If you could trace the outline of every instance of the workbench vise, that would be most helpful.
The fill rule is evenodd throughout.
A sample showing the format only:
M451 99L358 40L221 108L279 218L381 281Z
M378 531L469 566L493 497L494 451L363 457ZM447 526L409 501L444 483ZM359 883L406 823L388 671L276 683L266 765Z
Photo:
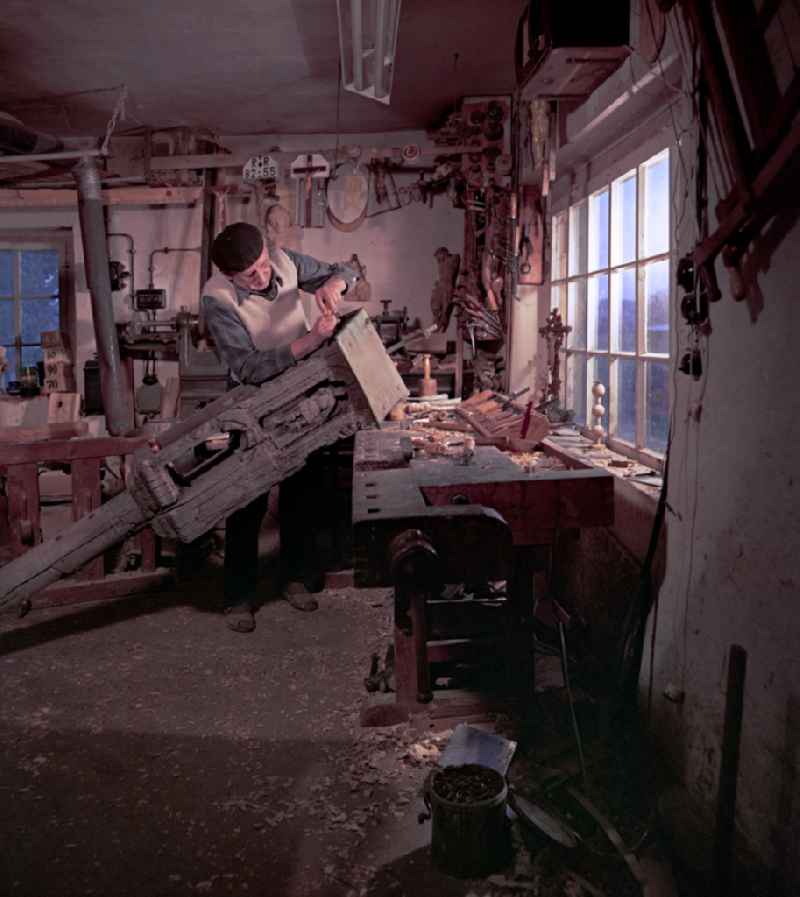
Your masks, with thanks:
M189 543L212 529L217 523L301 468L311 453L382 421L392 407L409 395L365 311L360 310L343 318L332 338L310 356L260 386L238 386L192 416L159 435L157 442L134 453L126 491L70 525L55 538L42 542L1 569L0 606L28 597L60 577L76 571L96 556L149 524L158 535Z

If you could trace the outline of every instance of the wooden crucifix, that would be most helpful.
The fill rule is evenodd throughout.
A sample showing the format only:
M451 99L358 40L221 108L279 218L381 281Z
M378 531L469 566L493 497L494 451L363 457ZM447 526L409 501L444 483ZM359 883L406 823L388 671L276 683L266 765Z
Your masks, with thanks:
M552 310L545 320L545 325L539 328L539 333L544 339L547 347L548 363L548 375L542 391L540 402L540 407L555 401L559 401L561 384L560 377L560 352L566 336L572 330L571 326L564 325L559 310Z

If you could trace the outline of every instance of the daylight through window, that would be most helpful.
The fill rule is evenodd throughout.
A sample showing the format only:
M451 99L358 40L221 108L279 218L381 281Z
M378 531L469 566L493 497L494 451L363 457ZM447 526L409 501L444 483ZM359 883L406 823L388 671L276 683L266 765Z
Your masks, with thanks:
M577 424L591 427L592 385L598 380L606 387L604 427L613 441L660 454L666 449L669 409L670 191L669 150L664 150L552 218L551 308L559 309L565 322L572 328L566 340L566 406L574 410Z
M22 368L34 367L44 359L40 336L43 331L58 331L61 325L60 314L60 253L58 248L22 244L16 245L0 244L0 344L4 347L8 365L6 381L21 379Z

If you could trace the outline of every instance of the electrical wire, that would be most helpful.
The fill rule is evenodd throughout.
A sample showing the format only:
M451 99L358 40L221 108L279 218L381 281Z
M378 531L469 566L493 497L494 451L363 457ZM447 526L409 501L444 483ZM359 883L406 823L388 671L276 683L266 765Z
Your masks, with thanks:
M678 196L679 184L673 183L671 193L671 205L673 225L673 246L677 255L680 242L680 236L688 206L688 198L693 185L696 193L705 191L701 174L702 155L706 153L705 136L702 132L698 98L699 77L696 48L691 41L685 42L677 24L673 27L671 16L666 16L665 32L669 28L684 71L692 71L691 89L678 91L690 101L691 121L685 128L679 129L672 103L668 105L675 145L682 175L682 195ZM666 509L672 510L668 502L669 474L673 462L674 440L678 402L678 376L681 353L677 335L671 368L673 401L670 410L662 485L648 556L649 562L643 571L650 577L652 557L655 550L657 533L663 524L663 514ZM650 610L651 623L646 717L651 725L655 670L655 658L659 617L659 593L655 592ZM688 164L683 153L682 142L684 135L697 130L697 158L694 164ZM656 60L663 82L668 84L660 51ZM651 10L646 6L653 41L657 42ZM698 489L695 488L695 502L693 507L692 528L696 519ZM701 223L698 217L696 238L700 237ZM684 615L684 623L688 617L688 610ZM696 202L696 212L701 212Z
M734 183L731 162L723 141L722 141L716 116L711 116L711 127L709 131L709 141L715 156L715 166L711 166L711 173L717 195L721 197L727 195ZM676 33L684 46L688 46L688 51L695 60L697 53L697 41L691 31L691 26L688 21L684 23L686 30L685 39L679 26L680 18L676 23ZM721 184L717 176L718 171L720 176L727 181L728 187ZM695 114L699 114L696 96L693 100Z
M101 146L101 154L107 155L110 139L116 127L117 122L120 117L125 121L125 106L127 98L127 85L121 85L119 94L111 117L107 125L103 142Z
M342 88L342 70L341 57L340 55L337 70L337 89L336 112L336 135L333 165L331 176L335 177L338 162L340 137L341 98Z
M645 6L649 22L651 34L654 45L654 54L651 60L646 60L652 63L659 59L663 48L666 36L666 13L662 17L662 26L660 30L660 35L656 36L651 7L651 0L642 0L641 5Z
M694 89L686 94L692 105L693 115L699 119L699 112L697 94L697 48L688 32L685 38L680 25L680 19L676 17L675 25L671 17L667 19L667 24L674 41L678 47L684 69L690 69L695 73L693 77ZM710 145L715 154L716 165L720 172L725 171L725 163L722 157L720 145L716 142ZM716 180L716 169L712 167L712 175L715 179L715 188L720 196L725 194ZM715 133L710 136L715 137Z

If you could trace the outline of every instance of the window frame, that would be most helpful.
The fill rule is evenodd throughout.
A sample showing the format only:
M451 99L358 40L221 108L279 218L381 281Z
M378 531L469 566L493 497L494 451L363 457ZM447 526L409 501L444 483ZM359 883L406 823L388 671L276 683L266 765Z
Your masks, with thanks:
M670 381L674 370L676 341L674 308L675 288L676 223L674 219L674 197L679 186L678 155L673 139L662 135L656 140L645 140L643 144L612 163L605 157L606 165L598 171L585 172L583 179L572 176L569 192L564 192L552 205L549 216L551 246L548 255L549 278L547 295L548 309L559 308L564 324L573 324L568 315L570 284L584 283L587 339L584 347L572 350L568 340L561 352L564 374L562 380L562 403L567 407L566 395L571 380L570 357L578 355L585 359L587 372L586 393L590 395L590 366L596 358L608 359L610 376L612 360L630 359L636 362L636 399L635 444L610 434L613 411L604 397L605 413L602 420L607 448L659 470L663 470L665 454L645 447L646 361L667 363ZM641 199L646 166L664 154L668 154L668 243L666 251L641 256L645 213ZM646 296L643 289L646 266L660 261L668 262L667 314L669 326L669 340L667 353L646 352ZM637 180L635 212L635 250L633 260L615 260L612 250L613 185L634 172ZM627 353L614 348L613 329L612 274L626 270L634 270L636 294L635 350ZM591 279L606 277L608 300L607 349L590 349L589 312L589 286ZM590 201L604 192L608 191L607 238L607 256L605 265L595 268L590 267ZM585 266L577 265L577 272L571 270L569 253L572 210L582 204L586 207L586 226L581 249ZM582 434L594 439L591 429L593 421L589 413L585 424L575 424ZM672 383L668 382L668 415L672 405ZM612 384L606 382L607 394Z
M0 228L0 250L30 250L55 249L59 254L59 330L69 358L74 368L76 355L75 336L75 285L74 244L72 228L68 227L22 229L16 228ZM18 343L11 351L19 352L21 348ZM8 358L9 363L17 364L17 359Z

